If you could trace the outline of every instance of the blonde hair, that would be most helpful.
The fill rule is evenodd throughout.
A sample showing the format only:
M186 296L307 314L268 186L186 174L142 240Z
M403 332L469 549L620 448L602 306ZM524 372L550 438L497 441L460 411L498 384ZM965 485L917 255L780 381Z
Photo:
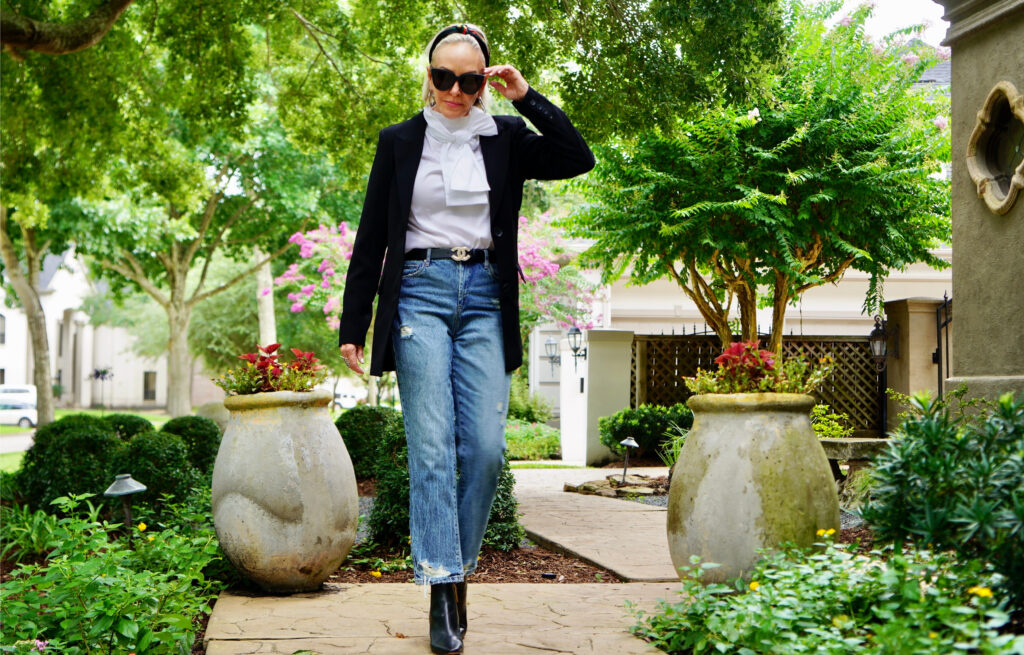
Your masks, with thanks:
M433 47L433 58L431 58L431 48L438 35L452 26L446 26L437 32L428 42L424 52L424 60L427 66L433 67L437 52L444 46L461 43L469 43L477 50L486 61L486 57L477 40L473 36L463 33L453 33L445 37ZM429 71L424 77L422 85L421 96L422 101L425 106L431 105L432 97ZM485 81L480 94L474 104L485 110L489 105L489 86ZM473 24L465 23L465 26L474 31L481 37L489 50L490 44L482 29Z

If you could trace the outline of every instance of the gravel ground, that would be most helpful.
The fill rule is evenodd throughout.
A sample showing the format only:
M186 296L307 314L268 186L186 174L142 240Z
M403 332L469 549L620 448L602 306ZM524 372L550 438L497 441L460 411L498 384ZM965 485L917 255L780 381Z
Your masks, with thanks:
M841 529L847 529L857 527L864 523L863 519L854 514L840 509ZM655 496L639 497L632 499L637 502L652 506L663 507L668 507L668 495Z
M360 520L358 525L355 543L358 544L364 542L369 536L369 532L368 521L375 499L374 497L364 497L362 496L358 498Z

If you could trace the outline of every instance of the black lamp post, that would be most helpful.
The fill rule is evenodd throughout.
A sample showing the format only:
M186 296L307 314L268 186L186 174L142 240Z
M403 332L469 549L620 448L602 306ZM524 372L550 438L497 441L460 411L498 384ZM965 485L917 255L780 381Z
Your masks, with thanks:
M544 343L545 353L542 357L548 360L551 366L551 372L553 376L555 365L560 365L561 360L560 355L557 354L558 347L558 343L554 338L549 336Z
M624 468L622 480L624 486L627 473L630 448L637 448L639 445L632 436L629 436L621 441L619 444L625 446L625 453Z
M887 426L887 412L885 391L887 384L886 370L888 357L898 358L898 337L891 353L888 347L890 337L898 335L898 326L894 325L890 328L889 323L880 316L874 316L874 327L869 335L869 343L878 378L878 384L880 424L883 437Z
M120 497L122 500L123 508L125 515L125 524L128 532L129 544L131 543L132 531L131 496L147 490L146 486L133 479L130 474L119 474L103 494L106 497Z
M574 370L576 370L578 358L586 360L587 356L587 348L582 346L582 332L578 327L574 326L568 330L568 338L571 351L572 350L574 361Z

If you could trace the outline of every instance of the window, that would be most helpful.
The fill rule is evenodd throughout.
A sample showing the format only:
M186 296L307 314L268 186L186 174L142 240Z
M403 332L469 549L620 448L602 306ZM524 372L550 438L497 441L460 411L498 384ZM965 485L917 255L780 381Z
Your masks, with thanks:
M1 368L0 369L0 385L5 384L5 369Z
M0 313L0 345L5 344L6 342L6 319L4 315ZM3 384L2 380L0 380L0 384Z
M144 374L143 387L144 394L143 401L156 401L156 371L145 371Z

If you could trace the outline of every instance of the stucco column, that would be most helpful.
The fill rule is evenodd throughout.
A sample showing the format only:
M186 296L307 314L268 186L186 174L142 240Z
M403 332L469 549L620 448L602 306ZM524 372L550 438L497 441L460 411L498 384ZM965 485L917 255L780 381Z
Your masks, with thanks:
M945 345L937 342L936 323L936 311L943 301L931 298L910 298L885 302L885 314L889 330L896 333L890 340L889 346L898 355L887 358L887 386L902 394L909 395L923 391L930 391L933 397L938 394L938 364L932 359L936 350L941 344L945 358ZM887 403L887 431L899 425L898 414L906 409L889 399ZM948 334L952 341L952 324Z
M629 407L631 354L633 331L596 329L584 331L587 357L574 360L566 338L560 342L561 366L560 392L562 457L567 463L597 465L612 459L613 453L600 442L598 423L600 418Z
M1024 266L1024 197L1017 196L1016 201L1001 213L992 210L982 196L984 188L973 179L968 164L969 145L985 103L998 84L1006 81L1024 94L1024 0L943 0L936 2L945 8L945 19L951 22L945 43L952 48L952 151L953 295L955 310L953 325L957 334L951 379L947 380L949 390L966 382L969 396L996 397L1008 390L1024 396L1024 286L1020 283ZM986 158L991 148L986 147L981 154Z

